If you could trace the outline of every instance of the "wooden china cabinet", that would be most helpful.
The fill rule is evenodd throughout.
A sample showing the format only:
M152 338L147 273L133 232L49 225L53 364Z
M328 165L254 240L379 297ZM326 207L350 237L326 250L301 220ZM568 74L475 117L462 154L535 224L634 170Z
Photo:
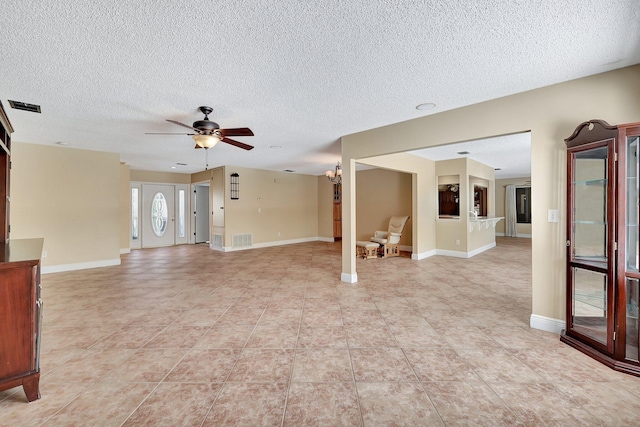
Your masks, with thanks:
M561 336L562 341L616 370L640 376L638 310L640 303L639 199L640 187L640 122L613 126L601 120L590 120L579 125L571 136L565 140L567 147L567 311L566 327Z
M22 385L28 401L32 401L40 398L39 385L40 370L39 363L39 355L42 307L40 279L40 259L44 239L25 239L13 240L9 239L10 226L9 221L9 183L11 164L11 134L13 130L0 102L0 196L3 200L0 204L0 304L0 391Z

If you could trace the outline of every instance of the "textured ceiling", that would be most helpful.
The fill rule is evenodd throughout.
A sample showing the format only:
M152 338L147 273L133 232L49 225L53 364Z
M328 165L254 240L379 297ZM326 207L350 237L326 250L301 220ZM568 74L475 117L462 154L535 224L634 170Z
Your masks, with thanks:
M355 0L315 2L303 0L224 1L126 0L23 0L3 3L0 19L0 98L7 108L9 99L42 105L42 115L9 109L8 114L16 130L13 141L42 144L67 143L69 147L116 152L134 169L167 171L179 161L177 172L194 172L205 168L205 155L188 136L145 135L145 132L179 132L183 129L164 120L174 119L188 124L203 117L196 108L205 104L214 108L211 118L225 128L250 126L256 136L236 138L257 147L249 152L221 143L209 152L209 166L233 165L320 175L340 158L340 136L634 64L640 63L640 8L637 0L476 0ZM431 111L417 111L415 106L428 101L437 104Z

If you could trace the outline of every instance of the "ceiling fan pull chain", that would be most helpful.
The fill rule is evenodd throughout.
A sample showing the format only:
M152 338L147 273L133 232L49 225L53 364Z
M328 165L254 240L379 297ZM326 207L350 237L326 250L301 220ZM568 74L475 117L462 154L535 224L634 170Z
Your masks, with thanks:
M208 170L208 147L204 147L205 151L206 165L205 170Z

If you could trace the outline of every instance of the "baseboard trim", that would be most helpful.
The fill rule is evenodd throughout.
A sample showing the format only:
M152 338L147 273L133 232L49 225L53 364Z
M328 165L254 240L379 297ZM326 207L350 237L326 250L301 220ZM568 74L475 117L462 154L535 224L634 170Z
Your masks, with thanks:
M437 255L437 251L438 250L434 249L433 250L417 254L413 252L411 256L412 260L420 260L428 258Z
M342 282L351 283L357 283L358 280L357 273L352 274L346 273L341 273L341 280Z
M122 248L120 249L120 253L121 255L125 254L129 254L131 252L131 248Z
M468 253L468 258L469 258L493 248L497 245L495 244L497 243L493 242L486 245L476 249L469 252Z
M335 238L323 237L318 237L317 240L319 241L332 243L335 242Z
M458 251L453 251L441 249L436 249L434 254L439 255L467 259L479 254L492 248L496 246L495 242L490 243L484 246L468 252Z
M532 328L541 330L558 334L560 334L562 330L566 329L566 323L565 321L547 317L533 314L530 317L530 327Z
M468 258L468 256L467 252L457 251L453 251L441 249L436 249L436 255L440 255L445 256L460 258Z
M532 238L532 235L530 234L525 234L517 233L515 237L520 238ZM497 237L504 237L506 236L504 232L496 232L495 235Z
M80 270L103 267L116 266L121 264L120 258L116 259L79 263L68 264L48 266L43 266L41 270L42 275L43 274L55 273L62 272Z
M243 247L224 247L223 250L225 252L229 252L254 249L286 245L309 242L320 241L321 237L310 237L308 238L292 239L288 240L274 241L269 242L255 243L251 246Z

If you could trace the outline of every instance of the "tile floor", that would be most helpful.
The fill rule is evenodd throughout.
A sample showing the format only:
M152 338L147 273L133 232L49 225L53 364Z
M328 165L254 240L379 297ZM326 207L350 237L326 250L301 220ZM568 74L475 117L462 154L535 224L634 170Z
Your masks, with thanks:
M559 342L558 335L528 329L531 301L529 240L498 238L498 247L468 260L436 256L416 263L405 254L397 259L358 260L358 284L340 283L340 243L317 242L229 253L214 252L202 245L140 250L122 257L122 266L44 275L42 280L45 305L42 356L41 400L28 404L20 387L0 393L0 426L163 426L387 426L490 425L625 426L640 425L640 379L615 372Z

